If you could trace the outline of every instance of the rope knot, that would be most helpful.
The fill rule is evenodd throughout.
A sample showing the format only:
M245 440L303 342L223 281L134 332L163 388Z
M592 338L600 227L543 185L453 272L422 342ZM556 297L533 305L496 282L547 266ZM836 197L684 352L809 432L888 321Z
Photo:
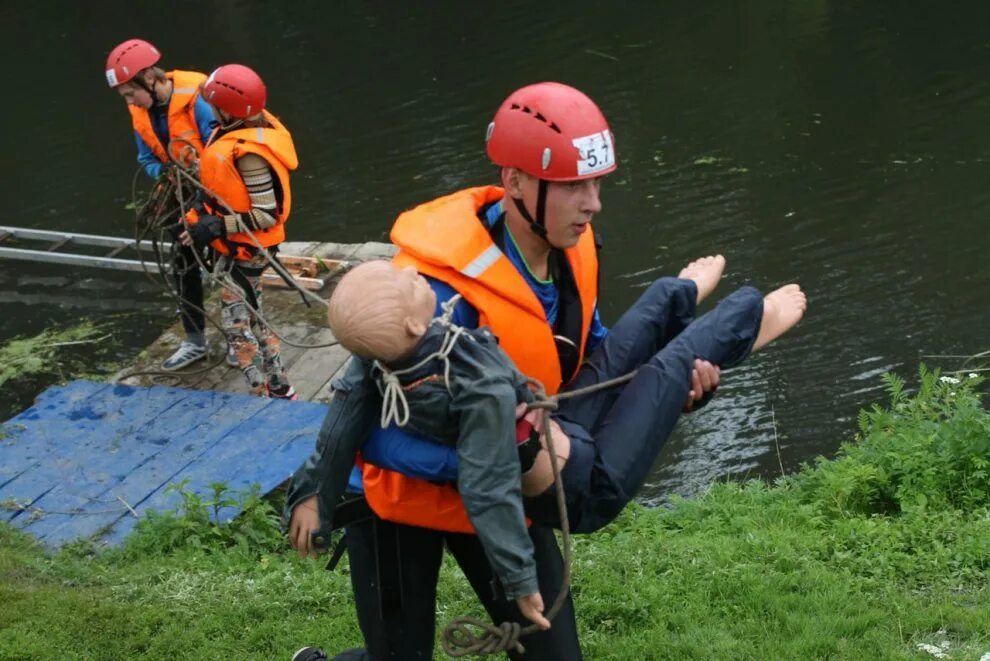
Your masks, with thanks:
M386 428L393 420L398 427L403 427L408 422L410 415L409 406L397 374L387 369L376 360L374 364L381 373L381 392L383 399L381 421L382 428Z
M456 306L462 298L461 294L456 294L449 299L441 303L442 314L433 320L433 323L437 323L445 327L449 327L454 324L452 321Z

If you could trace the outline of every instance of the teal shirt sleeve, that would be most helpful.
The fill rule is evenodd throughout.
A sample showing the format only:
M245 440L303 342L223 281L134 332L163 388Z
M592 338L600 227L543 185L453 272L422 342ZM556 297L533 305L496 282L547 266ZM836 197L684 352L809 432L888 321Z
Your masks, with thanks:
M153 179L157 179L161 174L164 165L159 161L149 145L143 140L136 130L134 133L137 147L137 161L149 176Z
M210 136L217 125L215 117L211 107L201 96L197 96L194 108L195 119L199 130L200 136L204 145L208 142Z

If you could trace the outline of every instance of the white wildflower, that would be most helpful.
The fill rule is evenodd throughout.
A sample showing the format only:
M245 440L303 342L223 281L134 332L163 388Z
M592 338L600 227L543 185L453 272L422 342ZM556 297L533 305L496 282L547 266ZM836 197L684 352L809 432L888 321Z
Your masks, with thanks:
M942 376L939 378L940 382L952 384L957 384L961 382L958 378L947 376Z
M945 654L941 648L935 645L931 645L923 643L919 643L917 646L919 650L928 653L936 658L948 658L948 655Z
M974 379L978 377L978 374L973 372L972 372L967 375L967 378L972 379ZM983 659L980 660L983 661Z

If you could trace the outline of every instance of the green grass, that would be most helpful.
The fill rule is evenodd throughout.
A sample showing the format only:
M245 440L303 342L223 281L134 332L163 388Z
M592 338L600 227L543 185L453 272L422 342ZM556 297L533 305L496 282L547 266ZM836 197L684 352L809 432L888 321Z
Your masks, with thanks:
M832 461L823 461L771 486L757 481L716 485L703 495L656 510L632 507L607 530L575 540L574 589L583 648L588 659L932 659L919 645L940 645L952 659L978 659L990 650L990 480L990 417L968 383L951 384L923 371L918 393L909 397L898 379L888 379L891 404L862 414L860 438ZM272 507L252 494L245 495L246 515L221 529L205 522L205 512L229 497L220 484L209 498L187 494L181 512L149 518L123 549L94 554L84 542L50 556L9 526L0 528L0 659L121 659L287 659L300 645L316 643L335 651L360 644L345 563L334 573L323 571L321 562L301 561L285 551ZM462 614L480 614L472 594L449 559L442 573L438 619L441 625Z

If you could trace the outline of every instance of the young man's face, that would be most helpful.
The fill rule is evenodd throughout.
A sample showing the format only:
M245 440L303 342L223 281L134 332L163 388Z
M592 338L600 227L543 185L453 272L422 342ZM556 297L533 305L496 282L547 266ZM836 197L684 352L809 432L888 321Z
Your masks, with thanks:
M152 98L148 91L131 82L121 85L117 88L119 95L125 100L128 105L132 105L139 108L148 109L152 107Z
M560 249L566 249L576 245L582 234L590 229L589 225L594 215L600 212L602 208L600 193L601 177L571 182L551 182L548 187L544 218L548 242L553 246ZM524 202L535 218L539 180L526 174L521 181Z

